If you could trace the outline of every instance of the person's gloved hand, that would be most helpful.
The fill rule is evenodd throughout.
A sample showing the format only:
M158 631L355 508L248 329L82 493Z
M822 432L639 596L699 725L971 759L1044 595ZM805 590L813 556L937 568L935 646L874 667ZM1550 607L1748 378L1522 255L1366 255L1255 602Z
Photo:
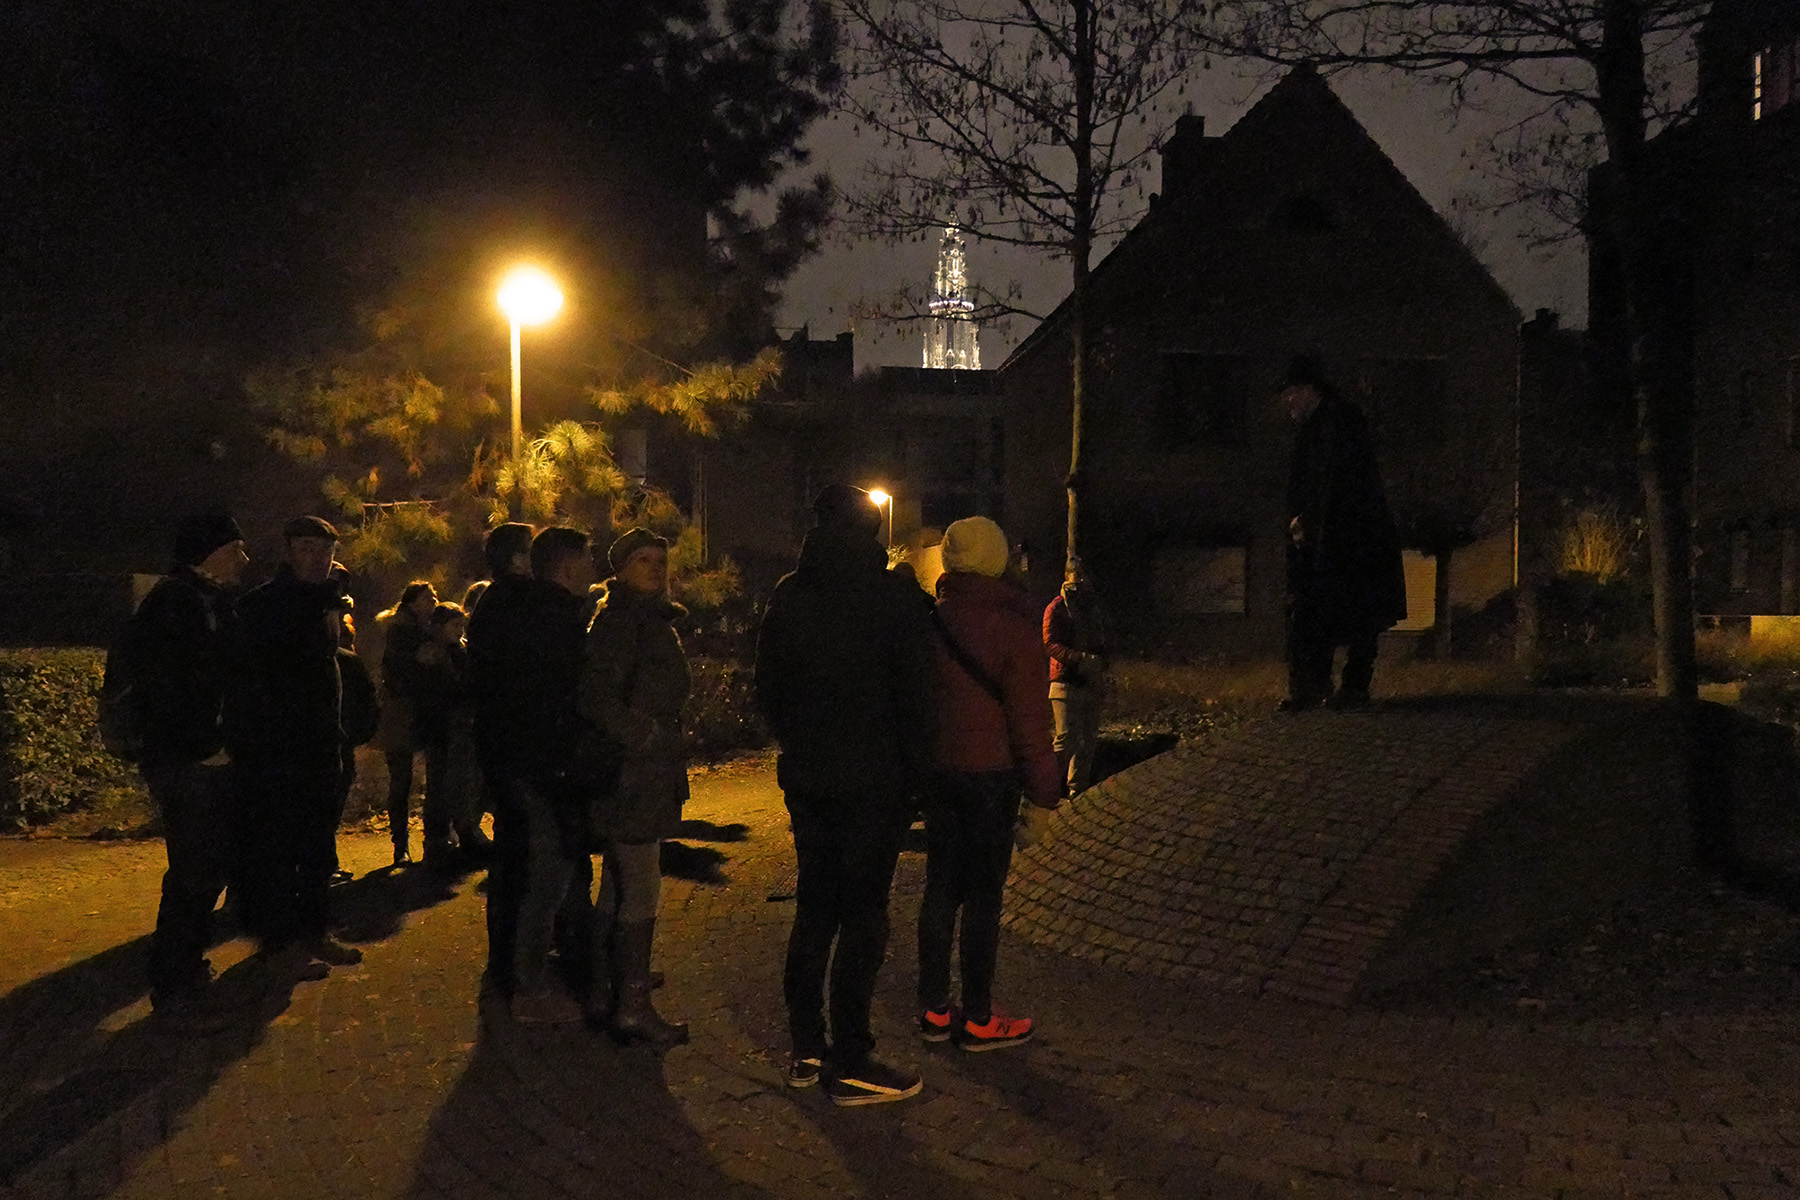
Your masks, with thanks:
M1023 808L1020 818L1015 830L1015 846L1020 849L1025 849L1040 843L1048 836L1053 810L1034 804L1026 804Z

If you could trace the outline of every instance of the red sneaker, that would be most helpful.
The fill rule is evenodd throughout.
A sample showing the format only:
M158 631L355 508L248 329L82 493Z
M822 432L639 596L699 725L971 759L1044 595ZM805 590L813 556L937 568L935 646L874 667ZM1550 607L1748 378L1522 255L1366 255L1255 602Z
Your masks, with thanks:
M940 1043L950 1040L953 1036L955 1021L955 1013L948 1004L935 1008L924 1008L919 1019L919 1033L922 1040L931 1043Z
M967 1020L962 1021L958 1043L963 1051L978 1052L998 1049L1023 1043L1032 1037L1033 1025L1031 1018L1016 1018L1008 1017L996 1011L991 1014L987 1022L980 1024Z

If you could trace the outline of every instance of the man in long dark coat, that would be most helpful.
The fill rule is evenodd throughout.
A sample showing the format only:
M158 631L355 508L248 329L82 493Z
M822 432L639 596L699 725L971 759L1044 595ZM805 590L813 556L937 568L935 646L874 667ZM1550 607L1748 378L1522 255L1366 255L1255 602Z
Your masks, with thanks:
M1356 707L1368 703L1379 634L1406 617L1405 584L1399 543L1365 415L1327 380L1318 359L1304 356L1293 361L1281 396L1298 424L1287 495L1289 549L1287 560L1289 697L1282 707L1293 712L1329 703L1334 707ZM1332 693L1333 656L1338 645L1348 649L1339 689Z

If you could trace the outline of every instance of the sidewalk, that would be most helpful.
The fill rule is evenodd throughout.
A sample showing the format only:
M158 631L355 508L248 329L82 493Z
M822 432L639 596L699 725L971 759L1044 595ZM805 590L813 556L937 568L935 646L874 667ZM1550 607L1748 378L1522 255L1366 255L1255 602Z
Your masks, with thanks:
M160 844L0 843L0 1177L0 1197L774 1197L1096 1197L1465 1195L1794 1196L1800 1177L1800 1041L1791 1010L1761 992L1669 1007L1623 1005L1583 1018L1446 1000L1346 1010L1209 994L1191 984L1141 977L1005 939L999 978L1001 1000L1039 1020L1039 1038L1018 1050L972 1056L912 1040L913 918L923 882L923 856L909 849L897 878L894 937L876 1008L881 1052L924 1072L926 1094L903 1104L839 1111L818 1090L786 1090L779 970L792 909L792 851L772 770L760 765L697 774L686 843L668 855L658 959L670 978L657 1003L693 1026L693 1043L660 1057L570 1029L522 1029L474 1003L485 946L478 874L440 889L417 871L366 874L386 861L385 837L345 837L345 862L362 876L343 893L343 908L368 960L323 982L259 991L236 941L212 955L228 984L261 999L246 1022L213 1037L183 1041L157 1029L139 983L160 875Z

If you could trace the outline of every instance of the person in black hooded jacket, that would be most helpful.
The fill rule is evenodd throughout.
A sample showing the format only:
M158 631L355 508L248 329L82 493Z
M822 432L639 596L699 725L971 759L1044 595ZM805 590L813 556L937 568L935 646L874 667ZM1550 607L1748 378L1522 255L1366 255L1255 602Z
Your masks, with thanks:
M585 838L575 836L583 808L561 783L571 763L582 722L577 705L593 572L587 536L571 527L551 527L538 533L529 546L533 576L505 573L494 580L470 622L467 638L475 711L475 737L484 775L497 794L495 878L489 888L489 984L509 997L516 1021L564 1023L581 1021L582 1009L550 972L556 913L576 877L577 858L586 859Z
M787 1083L802 1088L825 1076L834 1103L856 1105L902 1099L921 1090L919 1078L874 1061L869 1007L887 942L889 893L901 843L911 819L910 796L927 775L935 731L928 617L915 585L889 572L877 532L882 514L867 491L833 484L814 502L819 524L806 537L796 570L777 583L758 631L754 701L779 743L778 776L790 814L799 868L796 913L783 977L793 1047ZM828 1041L823 996L827 973L831 976L830 1036Z
M150 975L152 1004L159 1011L177 1011L200 1000L211 980L210 966L203 956L209 941L209 918L228 880L234 807L222 725L229 686L233 610L227 592L236 586L248 561L239 526L224 514L197 514L181 521L175 539L175 568L148 593L133 619L127 650L140 691L145 748L138 764L163 826L168 860L151 948Z

